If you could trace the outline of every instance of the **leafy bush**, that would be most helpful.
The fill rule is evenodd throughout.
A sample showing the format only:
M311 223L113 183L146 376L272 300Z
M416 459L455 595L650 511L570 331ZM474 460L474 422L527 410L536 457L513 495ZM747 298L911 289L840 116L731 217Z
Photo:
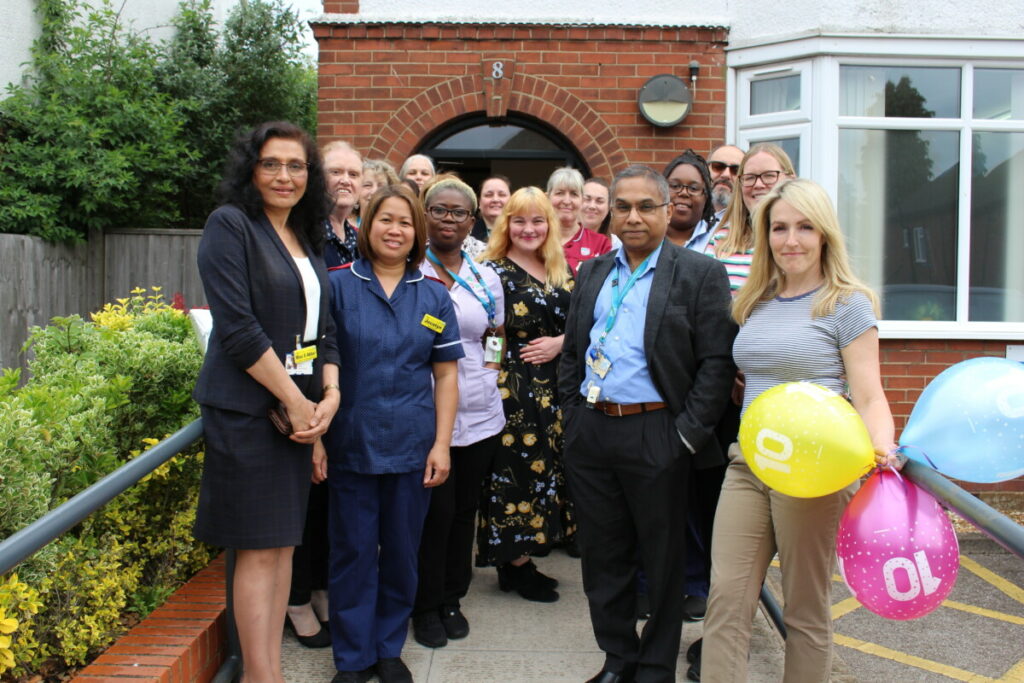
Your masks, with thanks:
M17 372L6 372L0 380L0 495L0 535L7 536L140 453L140 446L150 446L196 417L198 409L188 396L202 361L185 315L165 304L157 288L148 293L140 289L93 314L90 323L77 317L55 318L49 327L34 330L28 343L36 355L30 364L31 380L17 390ZM197 447L170 460L73 530L19 566L17 575L0 582L0 671L16 676L34 672L45 659L56 656L66 665L80 664L120 634L125 612L148 613L181 582L209 562L211 551L190 536L203 460Z
M7 99L0 101L0 231L38 235L50 241L80 241L92 230L126 227L198 227L214 206L214 193L226 152L237 130L270 119L288 119L313 131L316 117L316 74L313 65L302 55L298 15L281 0L248 0L232 8L221 34L215 29L210 0L188 0L179 6L175 39L158 45L124 25L108 0L99 0L94 11L85 0L38 0L43 33L32 48L33 65L25 86L9 86Z
M154 227L176 222L179 214L172 197L194 153L180 136L183 119L170 97L158 90L155 77L158 55L152 44L125 28L107 2L83 18L77 6L67 6L68 17L42 25L48 39L38 41L32 52L36 72L26 87L9 87L10 96L0 104L0 118L5 135L0 142L0 224L6 232L34 234L51 241L79 241L88 231L127 226Z

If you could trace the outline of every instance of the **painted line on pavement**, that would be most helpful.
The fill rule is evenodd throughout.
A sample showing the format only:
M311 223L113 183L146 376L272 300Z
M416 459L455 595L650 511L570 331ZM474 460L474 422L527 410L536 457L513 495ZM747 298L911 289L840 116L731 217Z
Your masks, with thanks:
M964 555L960 555L960 561L961 565L1015 600L1024 604L1024 589L998 575L981 565L976 561Z
M873 643L863 641L840 634L834 634L833 638L835 643L858 651L877 656L930 672L946 676L955 680L977 683L994 681L994 679L951 666L905 653Z

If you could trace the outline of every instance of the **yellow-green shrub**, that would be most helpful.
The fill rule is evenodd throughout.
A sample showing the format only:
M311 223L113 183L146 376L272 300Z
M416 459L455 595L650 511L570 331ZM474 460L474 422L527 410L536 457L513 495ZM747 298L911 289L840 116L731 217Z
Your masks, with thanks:
M35 354L29 365L31 379L19 390L16 372L0 375L0 501L0 537L6 537L139 454L139 447L149 446L193 420L199 414L189 395L202 361L185 315L164 303L160 292L136 289L131 296L108 305L88 322L77 317L55 318L49 327L34 330L28 345ZM191 531L202 464L201 448L198 444L164 464L70 532L17 567L18 575L0 579L0 678L5 681L36 672L45 659L55 656L70 666L80 664L112 642L122 631L126 611L144 616L211 558L211 550L192 539Z

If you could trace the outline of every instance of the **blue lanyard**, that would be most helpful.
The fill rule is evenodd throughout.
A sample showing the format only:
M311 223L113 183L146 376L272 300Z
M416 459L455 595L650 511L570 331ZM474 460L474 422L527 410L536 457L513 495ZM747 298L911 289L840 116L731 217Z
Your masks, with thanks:
M620 294L618 287L618 270L620 265L616 260L615 264L616 270L616 275L612 282L612 303L607 318L605 327L597 342L597 346L601 346L616 323L618 313L622 303L628 293L637 281L646 271L646 267L651 257L650 253L632 273Z
M440 267L457 283L472 294L482 305L487 315L489 326L492 330L497 328L496 313L496 302L493 296L469 255L464 251L460 251L463 259L467 264L486 295L486 299L478 295L476 291L461 277L444 266L428 246L426 253L427 258L434 264Z

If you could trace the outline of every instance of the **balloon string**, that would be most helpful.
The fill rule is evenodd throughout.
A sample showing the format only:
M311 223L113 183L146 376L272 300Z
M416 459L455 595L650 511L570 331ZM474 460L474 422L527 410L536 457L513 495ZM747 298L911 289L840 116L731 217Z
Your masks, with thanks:
M919 447L908 444L898 446L896 450L902 452L906 454L907 449L913 448L920 452L921 454L931 467L937 471L938 471L938 467L932 460L924 450Z

